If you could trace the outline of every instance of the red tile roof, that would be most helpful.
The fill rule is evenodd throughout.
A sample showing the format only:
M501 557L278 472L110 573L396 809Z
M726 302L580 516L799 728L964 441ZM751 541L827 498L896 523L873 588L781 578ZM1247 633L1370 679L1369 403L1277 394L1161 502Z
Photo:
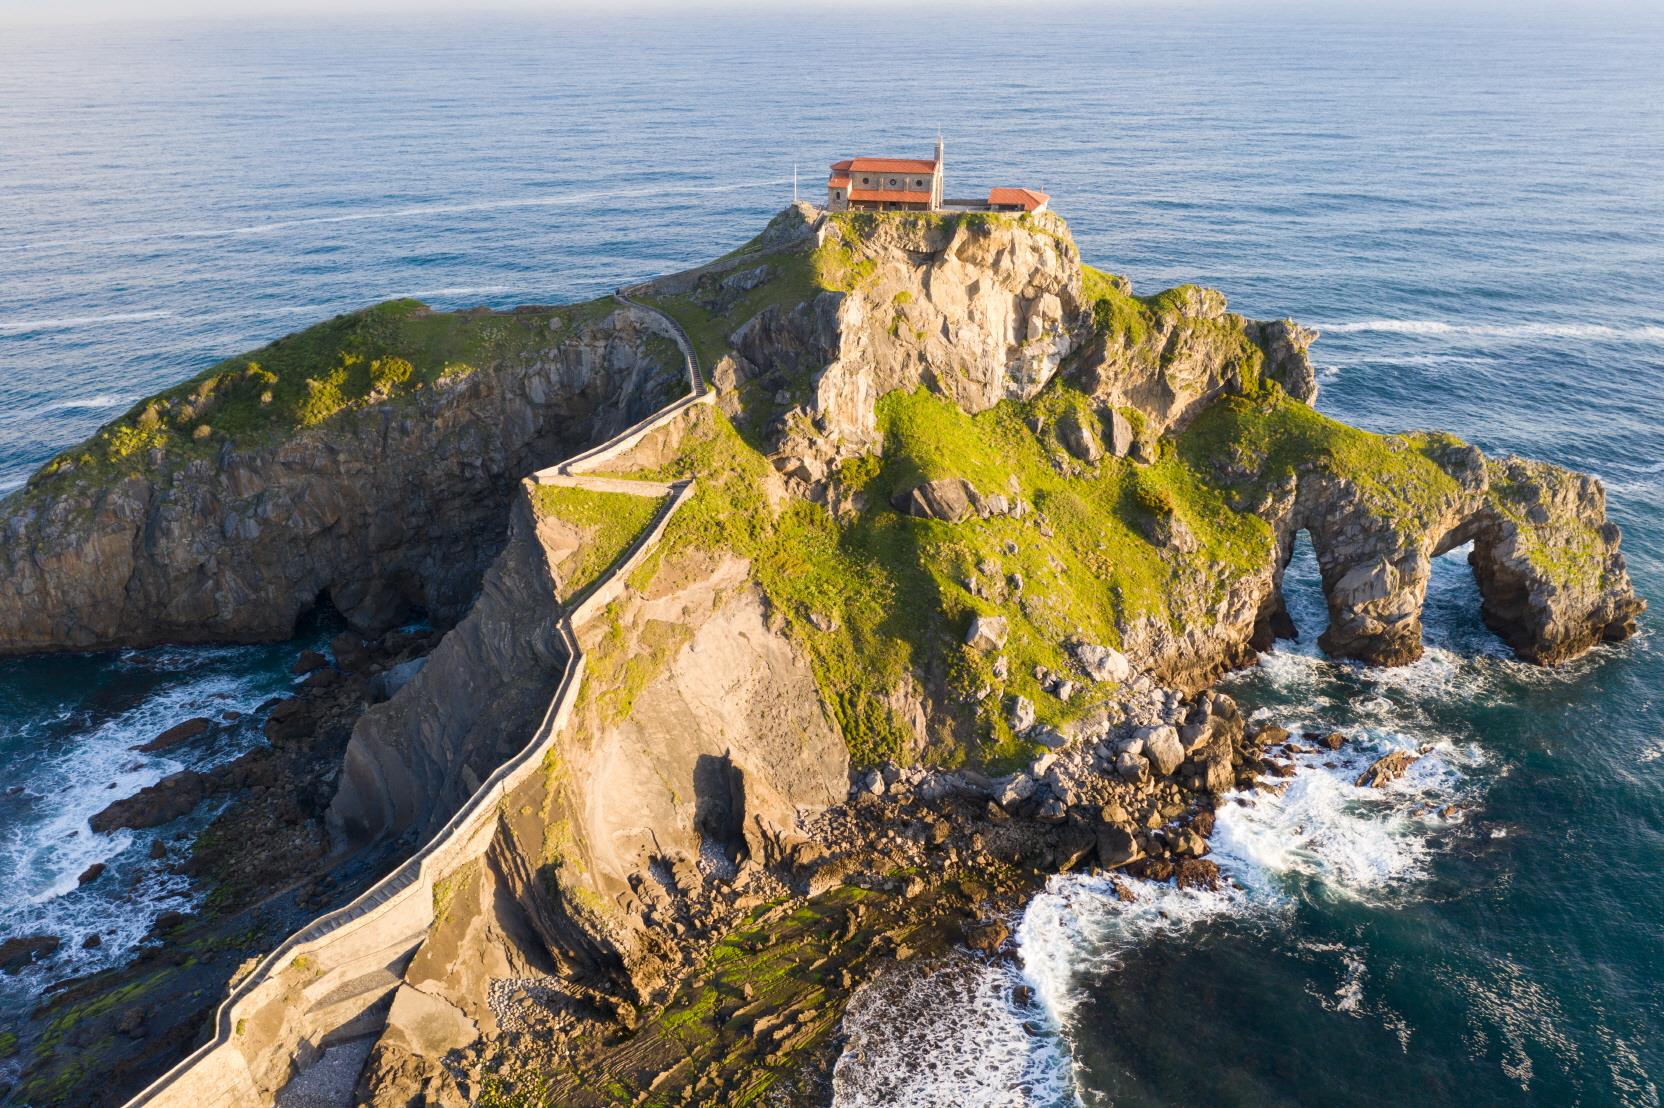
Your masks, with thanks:
M834 163L830 167L834 174L845 173L850 169L853 163L849 158L841 161Z
M846 176L834 176L829 179L828 184L828 188L848 188L850 184L850 178Z
M931 194L924 190L857 189L850 190L849 197L850 201L885 202L904 202L926 204L930 202Z
M891 172L904 173L933 173L937 165L933 160L910 159L894 159L867 157L857 157L849 161L848 168L855 171L861 171L887 173Z
M1033 210L1049 201L1049 195L1039 191L1023 188L991 188L988 195L988 203L992 206L1020 206L1026 210Z

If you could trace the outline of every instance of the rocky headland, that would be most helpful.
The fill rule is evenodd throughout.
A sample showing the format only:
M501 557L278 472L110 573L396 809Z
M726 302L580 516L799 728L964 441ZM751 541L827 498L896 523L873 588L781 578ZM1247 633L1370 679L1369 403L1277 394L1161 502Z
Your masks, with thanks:
M1280 588L1298 534L1311 536L1330 614L1320 642L1332 657L1389 666L1416 660L1431 559L1468 544L1486 622L1522 659L1551 665L1632 633L1640 611L1597 480L1540 462L1490 457L1442 432L1366 433L1316 412L1308 329L1233 315L1220 293L1187 285L1148 297L1083 262L1058 216L836 214L795 207L725 259L590 305L449 317L397 302L280 342L140 405L0 505L0 652L280 637L322 603L352 624L301 706L270 709L265 748L216 777L175 781L113 805L101 821L165 820L211 795L236 796L225 828L284 828L284 862L268 873L217 833L197 850L229 919L278 881L306 882L307 904L341 904L373 877L329 878L372 854L386 863L438 833L535 735L541 751L424 890L420 925L355 977L310 955L272 969L272 997L194 1062L227 1065L263 1100L357 1044L342 1096L369 1103L821 1103L844 1000L875 965L959 943L1002 957L1006 912L1050 873L1088 866L1204 886L1222 880L1207 856L1214 809L1234 789L1277 786L1296 756L1347 741L1253 727L1212 682L1295 633ZM689 341L712 382L711 402L684 406L604 454L580 487L543 468L661 408L684 390L679 341ZM114 1097L37 1043L20 1102ZM122 1072L152 1077L183 1053L173 1047ZM435 629L412 640L387 631L416 614ZM633 493L627 482L680 490L675 504ZM1384 785L1405 767L1382 761L1359 780ZM117 1022L140 993L93 1013ZM183 1079L148 1102L179 1103Z

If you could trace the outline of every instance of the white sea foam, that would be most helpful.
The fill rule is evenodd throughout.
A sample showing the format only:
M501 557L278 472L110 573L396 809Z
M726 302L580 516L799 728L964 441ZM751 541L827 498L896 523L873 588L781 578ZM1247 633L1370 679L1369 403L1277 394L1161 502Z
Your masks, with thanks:
M515 286L501 285L489 285L485 286L447 287L406 292L398 295L419 299L425 297L491 295L516 291Z
M1033 1108L1067 1102L1069 1087L1066 1060L1054 1035L1032 1034L1024 1024L1042 1017L1039 1012L1020 1008L1010 997L1021 980L1012 968L978 962L966 954L929 967L903 966L862 986L852 998L842 1026L848 1041L833 1073L834 1103L841 1108L929 1108L950 1104L967 1108Z
M508 209L566 207L592 204L596 195L594 189L575 189L561 193L499 199L410 205L384 208L368 208L332 215L304 216L247 224L207 228L188 228L144 234L90 237L0 244L0 253L85 245L258 236L301 227L334 225L379 220L412 219ZM670 184L608 189L606 194L611 201L777 188L791 178L760 178L721 184Z
M167 309L92 316L64 317L28 320L0 320L0 335L75 328L82 326L157 320L171 317L173 313Z
M54 958L10 982L23 988L38 987L43 976L60 977L67 971L84 972L119 963L144 937L159 912L189 903L190 881L147 859L149 843L165 830L93 833L88 820L115 799L128 796L182 768L202 768L239 753L246 742L195 743L163 753L145 755L131 749L183 719L198 715L217 717L230 709L250 715L270 692L269 682L235 673L210 672L198 677L175 678L130 709L89 725L83 733L65 739L63 730L76 722L73 714L33 721L19 738L23 755L7 785L22 789L3 798L8 810L0 846L0 913L9 933L45 933L60 937L64 944ZM126 654L120 664L156 673L176 673L203 666L204 652L181 650ZM83 887L79 876L96 863L109 867L103 876ZM95 932L103 938L101 947L83 951L80 942Z
M1431 835L1461 816L1449 809L1471 785L1468 770L1480 761L1475 751L1386 729L1354 729L1348 748L1297 756L1298 772L1272 790L1231 795L1219 810L1211 854L1228 880L1219 890L1200 890L1106 875L1054 876L1023 912L1015 930L1023 957L1022 977L1035 993L1035 1010L1025 1011L1010 1003L1013 970L959 959L929 975L917 968L881 978L858 993L844 1024L850 1043L839 1063L834 1102L842 1108L870 1105L1046 1105L1082 1102L1069 1043L1083 983L1096 981L1155 935L1179 936L1225 917L1273 925L1304 896L1381 901L1403 893L1425 874ZM1342 952L1341 978L1324 1002L1336 1011L1397 1019L1400 1042L1409 1042L1404 1022L1367 998L1367 969L1356 951ZM1391 749L1427 749L1406 775L1382 790L1359 787L1353 780L1372 760ZM1135 894L1129 903L1118 894L1117 883ZM1317 721L1290 718L1293 727Z
M23 422L60 412L98 411L122 406L130 402L129 397L120 394L100 393L87 397L69 398L11 412L0 417L0 422L11 423Z
M1560 338L1606 340L1645 343L1664 343L1664 326L1650 325L1628 326L1570 323L1529 323L1498 325L1461 323L1433 320L1366 320L1340 323L1324 323L1317 325L1324 333L1387 333L1413 335L1518 339Z

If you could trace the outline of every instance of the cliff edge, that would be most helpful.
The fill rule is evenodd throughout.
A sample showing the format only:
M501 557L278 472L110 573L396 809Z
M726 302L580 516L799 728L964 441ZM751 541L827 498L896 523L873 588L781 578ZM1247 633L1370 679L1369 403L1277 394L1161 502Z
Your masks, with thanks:
M278 970L287 991L232 1043L266 1099L341 1037L376 1036L355 1097L381 1105L537 1094L580 1105L664 1094L717 1104L809 1084L852 983L875 956L907 957L952 922L967 940L1043 873L1093 864L1203 885L1220 880L1204 856L1213 805L1266 770L1277 736L1253 732L1212 681L1294 633L1280 589L1298 534L1311 536L1329 612L1319 642L1334 657L1392 666L1416 659L1431 559L1468 545L1487 624L1525 660L1554 664L1631 633L1645 603L1633 593L1598 481L1545 463L1492 458L1442 432L1366 433L1318 413L1304 327L1233 314L1221 293L1189 285L1142 297L1123 279L1086 265L1057 215L827 214L799 205L720 261L630 290L628 303L439 317L407 302L344 318L224 365L135 409L1 504L0 652L282 635L321 597L368 630L423 612L448 629L436 649L354 727L327 820L338 848L428 835L470 811L464 860L414 886L423 898L375 948L376 972L318 949ZM678 394L684 334L714 383L712 402L673 407L598 463L582 489L541 467L660 408ZM468 809L494 771L535 738L544 754L482 813ZM667 515L642 490L682 489Z

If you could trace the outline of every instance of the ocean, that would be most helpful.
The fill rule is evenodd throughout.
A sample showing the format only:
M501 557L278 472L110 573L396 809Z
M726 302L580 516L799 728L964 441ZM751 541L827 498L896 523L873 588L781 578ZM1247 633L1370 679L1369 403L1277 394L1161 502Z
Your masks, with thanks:
M1017 919L1020 967L960 961L873 984L853 1004L836 1082L839 1105L1476 1104L1658 1105L1664 1070L1664 710L1664 608L1664 66L1664 14L1639 8L1493 10L1132 5L438 16L7 28L0 36L0 492L146 394L235 353L340 311L406 294L443 308L570 301L715 257L748 238L800 187L815 199L827 163L856 152L925 156L943 132L950 193L1015 183L1049 191L1089 260L1150 292L1187 280L1223 288L1238 311L1317 326L1322 410L1374 430L1445 428L1492 452L1515 451L1592 471L1604 481L1638 588L1656 604L1637 639L1552 671L1515 663L1477 621L1477 594L1459 551L1436 565L1424 660L1393 672L1330 664L1312 646L1325 619L1310 551L1300 551L1289 584L1303 640L1226 683L1258 718L1350 735L1344 754L1309 757L1285 793L1227 804L1213 846L1233 887L1211 895L1142 887L1130 905L1094 877L1056 878ZM5 931L51 930L66 946L48 965L0 981L0 1000L16 1012L51 981L126 958L154 915L194 895L150 858L151 834L93 836L87 816L184 763L128 749L187 715L247 712L288 685L287 660L325 631L291 642L0 662L0 915ZM1382 795L1349 784L1374 753L1428 747L1409 777ZM197 761L231 758L260 738L230 726ZM100 860L112 873L81 887L78 874Z

